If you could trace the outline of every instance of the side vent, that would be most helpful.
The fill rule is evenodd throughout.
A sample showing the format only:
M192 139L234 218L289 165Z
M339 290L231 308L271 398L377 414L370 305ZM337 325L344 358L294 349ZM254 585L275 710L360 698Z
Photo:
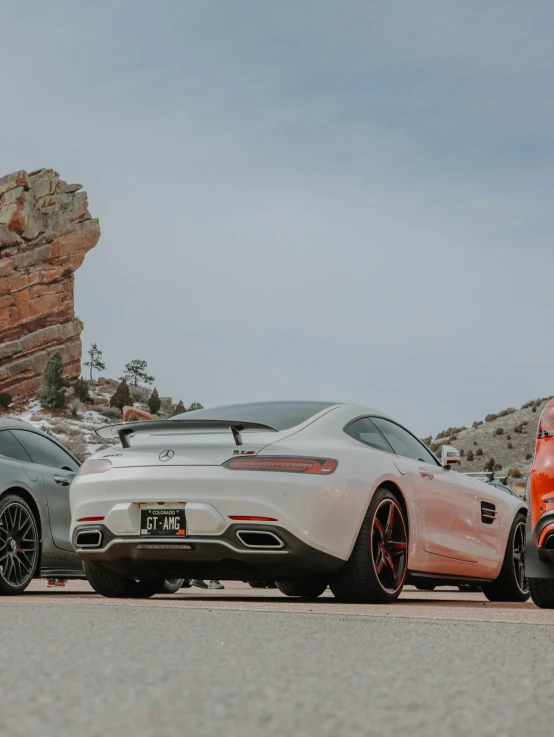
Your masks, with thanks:
M487 524L491 524L495 521L496 517L496 508L494 504L487 502L482 501L481 504L481 519L483 523Z

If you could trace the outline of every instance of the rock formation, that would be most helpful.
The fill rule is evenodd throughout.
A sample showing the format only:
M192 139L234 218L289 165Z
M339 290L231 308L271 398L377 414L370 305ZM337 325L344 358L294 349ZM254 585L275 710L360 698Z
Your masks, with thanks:
M74 272L82 263L86 252L95 246L100 236L99 222L89 214L87 195L79 184L67 184L50 168L29 173L21 170L0 179L0 391L7 391L15 398L32 394L39 388L41 375L48 357L57 349L63 357L66 377L71 380L78 378L81 370L81 340L82 322L74 317Z

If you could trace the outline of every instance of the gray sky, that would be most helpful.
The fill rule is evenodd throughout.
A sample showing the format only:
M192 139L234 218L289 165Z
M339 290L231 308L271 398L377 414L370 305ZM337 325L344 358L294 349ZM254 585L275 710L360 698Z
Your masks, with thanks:
M486 413L554 392L551 372L554 344L550 337L554 299L554 253L552 235L554 4L549 0L524 3L505 0L395 0L391 2L303 0L156 0L67 0L12 2L2 1L0 150L1 175L17 169L56 168L65 180L82 182L89 194L91 213L101 219L102 238L77 275L76 310L85 323L84 346L95 340L104 351L109 376L119 376L126 360L146 358L161 395L207 405L245 400L300 398L358 401L390 412L422 434L482 418Z

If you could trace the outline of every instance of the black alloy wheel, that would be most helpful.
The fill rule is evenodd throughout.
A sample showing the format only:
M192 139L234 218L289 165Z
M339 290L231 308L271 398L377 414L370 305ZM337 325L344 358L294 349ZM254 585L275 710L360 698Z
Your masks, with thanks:
M524 595L529 594L529 589L525 574L526 544L526 521L519 521L514 532L513 552L514 570L517 586Z
M12 495L7 497L0 502L0 594L18 594L25 590L34 576L38 564L39 552L39 536L36 521L32 511L26 502L18 496Z
M383 590L390 595L395 595L403 583L407 560L407 535L402 513L397 501L389 497L381 501L374 514L371 535L371 550L375 574Z
M502 601L523 602L528 600L530 596L529 585L525 575L526 539L526 517L522 512L518 512L513 522L507 542L502 568L496 580L489 584L482 586L483 593L491 601Z
M385 487L380 487L375 492L365 516L349 559L342 568L332 575L329 584L333 594L338 601L350 603L364 603L389 604L397 600L405 581L408 564L408 524L399 496Z

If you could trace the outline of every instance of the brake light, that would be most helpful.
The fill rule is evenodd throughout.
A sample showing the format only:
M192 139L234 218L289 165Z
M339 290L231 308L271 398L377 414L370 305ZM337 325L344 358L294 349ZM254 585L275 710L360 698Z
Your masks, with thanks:
M112 464L109 460L105 459L89 459L84 462L81 466L77 474L79 476L101 473L108 471L112 468Z
M104 516L95 516L93 517L88 517L80 518L79 517L78 522L97 522L105 520Z
M261 521L276 522L277 520L276 518L260 516L235 515L234 515L230 515L229 518L236 521L256 521L260 522Z
M326 475L333 473L338 465L338 461L333 459L294 457L269 457L258 456L251 458L234 458L228 461L223 465L229 469L234 470L266 471Z

